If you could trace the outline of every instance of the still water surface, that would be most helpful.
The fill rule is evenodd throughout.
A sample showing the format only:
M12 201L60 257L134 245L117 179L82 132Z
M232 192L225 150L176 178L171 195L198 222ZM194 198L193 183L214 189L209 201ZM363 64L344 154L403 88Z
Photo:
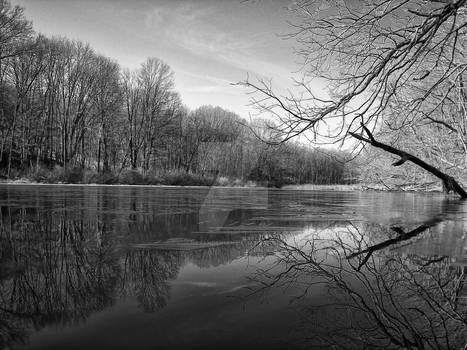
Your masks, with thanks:
M258 189L189 188L33 185L0 185L0 348L53 349L167 349L254 348L258 349L397 348L460 348L465 345L467 325L467 290L463 283L466 263L467 203L433 194L313 191Z

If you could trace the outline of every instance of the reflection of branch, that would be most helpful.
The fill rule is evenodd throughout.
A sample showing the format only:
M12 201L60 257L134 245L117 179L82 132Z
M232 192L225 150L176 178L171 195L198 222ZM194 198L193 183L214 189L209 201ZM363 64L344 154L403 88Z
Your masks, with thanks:
M370 231L361 231L350 223L346 231L348 235L341 231L335 232L335 238L330 237L327 230L323 231L325 237L320 235L320 231L306 239L306 243L285 241L280 237L270 237L280 245L278 253L268 269L259 270L257 279L263 285L255 290L262 291L268 288L296 288L304 292L299 298L308 293L325 289L328 296L320 300L312 299L310 307L305 309L306 317L311 310L310 320L312 324L310 342L310 348L360 349L458 349L465 345L467 337L467 302L465 298L465 280L464 267L453 267L446 257L420 256L413 254L386 254L384 248L417 236L443 221L446 215L451 215L458 209L463 208L463 201L442 201L442 211L414 229L405 231L400 227L391 227L396 237L364 249L362 244ZM360 255L360 259L355 264L345 260ZM350 248L358 246L362 250L351 254Z
M360 263L357 270L360 270L362 266L366 264L366 263L374 252L381 250L387 247L398 243L404 241L408 240L418 235L442 221L442 218L435 218L408 232L404 232L401 227L392 227L392 230L399 234L397 237L390 239L369 247L365 249L351 254L347 256L347 260L366 253L368 254L365 257Z

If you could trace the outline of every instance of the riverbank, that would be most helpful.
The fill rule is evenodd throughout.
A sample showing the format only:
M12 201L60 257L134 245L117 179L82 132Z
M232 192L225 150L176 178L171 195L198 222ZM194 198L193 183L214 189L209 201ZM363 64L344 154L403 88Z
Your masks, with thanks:
M124 186L147 187L210 187L233 188L268 188L269 186L251 181L231 184L232 183L220 183L216 182L211 185L185 185L163 184L134 184L114 183L110 184L100 183L80 183L58 182L54 183L48 182L44 182L32 181L26 178L19 178L17 179L0 179L0 184L17 185L48 185L52 186L56 185L79 186L109 186L113 187ZM363 185L316 185L304 184L302 185L287 185L280 188L284 190L302 190L347 191L359 191L363 190Z
M15 184L59 184L89 185L156 186L209 187L226 187L257 188L273 187L288 190L302 190L311 191L315 190L328 191L373 191L396 192L441 192L442 188L440 182L418 183L406 183L397 185L356 183L352 184L292 184L282 179L276 179L272 181L256 181L225 177L177 171L173 171L160 174L143 174L136 170L126 169L116 172L98 173L94 170L75 168L64 169L60 167L52 169L40 168L34 171L25 173L18 173L12 178L0 177L0 183Z
M442 192L442 187L440 183L434 182L429 183L417 184L405 184L390 186L379 184L365 184L361 183L351 184L319 185L311 184L289 185L283 186L282 189L295 190L308 190L312 191L314 190L347 191L370 191L393 192Z
M14 171L10 178L0 175L0 183L18 183L23 184L30 183L47 184L114 185L180 186L197 186L240 187L268 187L281 188L287 186L304 186L302 185L294 184L291 178L278 177L270 180L265 180L261 177L249 178L245 179L222 176L210 173L197 173L181 171L169 171L161 173L144 173L138 170L130 169L124 169L117 171L103 173L99 173L92 169L84 169L77 167L68 168L56 167L52 169L41 167L40 168L22 172ZM338 190L355 190L357 185L315 185Z
M437 186L425 187L425 188L409 186L397 188L387 188L381 185L351 184L320 185L310 184L302 184L300 185L286 185L280 188L283 190L298 191L364 191L387 192L442 192L441 186ZM241 184L237 183L233 185L228 183L220 184L216 183L209 185L185 185L163 184L130 184L114 183L110 184L94 183L70 183L58 182L56 183L32 181L25 178L19 178L21 179L4 180L6 179L0 180L0 184L19 185L48 185L52 186L56 185L79 186L108 186L113 187L124 186L147 187L184 187L188 188L197 187L209 187L232 188L266 188L269 187L249 181Z
M175 171L158 174L144 174L136 170L128 169L113 172L99 173L94 170L75 168L63 169L65 168L57 167L53 169L40 168L37 170L24 173L19 173L14 176L0 178L0 182L5 183L29 183L52 184L79 184L84 185L88 184L111 185L152 185L175 186L210 186L255 187L256 183L252 181L246 181L238 179L232 179L225 177Z

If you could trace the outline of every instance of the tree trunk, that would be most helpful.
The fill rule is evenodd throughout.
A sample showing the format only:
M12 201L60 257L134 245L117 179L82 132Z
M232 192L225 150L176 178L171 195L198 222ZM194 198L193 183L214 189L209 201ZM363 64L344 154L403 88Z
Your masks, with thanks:
M368 128L362 123L361 125L368 137L368 138L352 132L349 132L350 135L357 139L368 143L377 148L382 149L390 153L400 156L400 160L392 164L394 166L399 166L403 164L407 161L410 161L442 180L443 186L443 190L447 193L454 191L462 198L467 198L467 193L457 181L453 177L448 175L417 157L386 144L376 141Z
M103 173L108 173L110 172L109 149L108 139L104 134L103 143L103 165L102 167Z
M10 138L9 149L8 159L7 178L10 179L11 169L12 153L13 143L13 139L16 127L17 115L18 115L19 105L17 104L14 112Z
M100 169L101 155L101 138L99 138L98 145L97 163L97 173L100 173Z

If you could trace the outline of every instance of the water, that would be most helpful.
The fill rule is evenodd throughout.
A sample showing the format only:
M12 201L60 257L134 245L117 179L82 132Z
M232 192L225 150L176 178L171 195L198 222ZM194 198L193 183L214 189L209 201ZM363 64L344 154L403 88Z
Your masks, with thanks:
M173 188L88 186L0 185L0 348L55 349L143 349L150 348L167 349L252 348L261 349L324 348L457 348L465 344L467 325L467 290L465 286L467 203L433 194L242 189Z

